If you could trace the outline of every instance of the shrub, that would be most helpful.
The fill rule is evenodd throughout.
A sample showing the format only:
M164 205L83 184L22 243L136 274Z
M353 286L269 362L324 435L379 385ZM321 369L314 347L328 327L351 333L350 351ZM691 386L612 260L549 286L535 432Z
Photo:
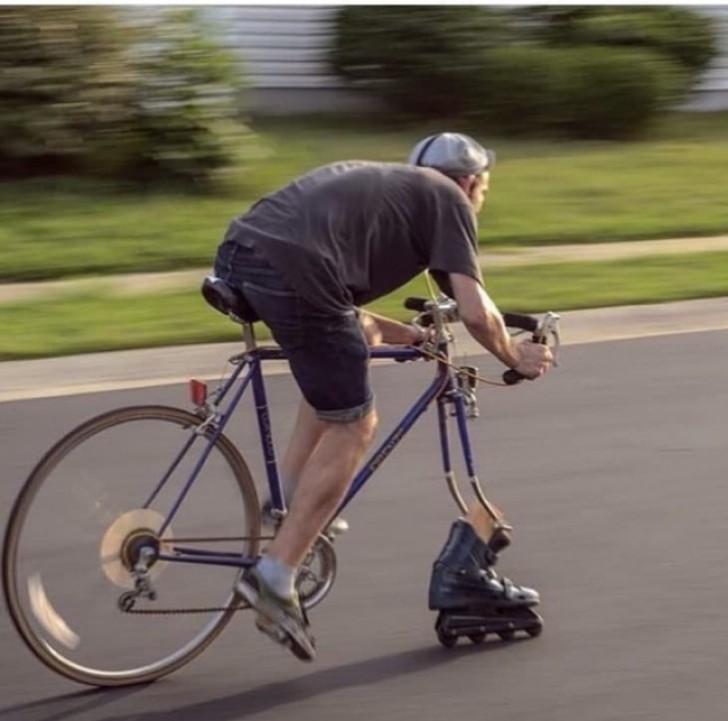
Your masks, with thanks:
M532 38L554 45L598 45L625 46L637 49L659 51L680 65L693 76L704 69L717 52L717 38L711 19L688 8L673 6L638 6L634 7L614 6L574 6L564 7L552 6L526 8L515 11L515 17L525 18Z
M679 83L680 69L656 52L623 50L612 48L572 48L564 53L560 87L557 96L556 126L572 136L615 139L635 137L642 134L654 119L672 103Z
M399 112L422 117L478 116L511 133L552 131L589 137L625 137L638 134L669 104L679 102L698 72L715 55L716 41L709 19L686 8L670 7L553 6L508 10L479 7L356 7L343 8L339 14L332 60L335 70L379 96Z
M124 175L139 178L160 178L204 182L238 155L249 134L238 122L242 89L242 74L233 56L211 39L195 9L167 10L154 18L137 37L130 62L134 77L130 123L113 137L103 150Z
M130 79L127 73L112 70L124 67L127 43L116 22L116 10L104 7L0 7L0 173L9 174L71 170L86 151L95 131L123 116L127 105Z
M181 180L205 184L215 172L238 156L249 135L238 121L242 74L232 57L210 39L195 10L132 10L107 7L0 7L0 175L37 175L52 172L79 173L136 180Z
M331 54L331 63L336 72L382 98L388 106L403 114L430 117L455 116L463 113L469 105L468 95L478 82L477 74L481 69L480 55L484 48L503 42L508 30L500 12L483 7L433 6L378 7L347 6L337 13L335 38Z
M507 134L549 131L570 136L601 138L626 138L640 134L661 110L672 101L680 73L674 64L666 61L661 54L602 47L560 48L519 45L491 52L487 59L487 80L482 88L477 112L497 130Z
M550 129L553 125L563 82L559 77L560 65L556 62L557 52L537 46L515 45L493 50L482 58L483 70L479 74L481 81L477 94L473 98L470 114L485 120L496 130L505 134L523 134Z

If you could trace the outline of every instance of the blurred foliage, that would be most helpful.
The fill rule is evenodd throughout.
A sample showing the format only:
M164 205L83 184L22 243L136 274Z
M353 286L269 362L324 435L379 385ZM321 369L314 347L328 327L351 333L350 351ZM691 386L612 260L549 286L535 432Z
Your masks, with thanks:
M104 7L56 8L28 7L2 7L0 12L0 169L3 173L63 170L74 165L86 155L96 133L102 134L125 122L129 97L134 80L132 71L125 58L128 43L116 22L116 11Z
M653 52L641 50L606 49L598 46L568 49L564 54L565 65L557 95L557 110L553 123L555 128L562 129L573 136L617 139L637 136L653 124L657 117L681 97L683 75L679 67Z
M679 67L653 52L627 49L608 49L598 46L572 47L552 47L518 44L493 51L488 55L486 79L480 88L479 102L473 113L488 123L495 132L526 135L537 130L566 136L619 139L639 135L668 106L676 101L684 84L684 75Z
M471 104L468 95L478 82L483 48L507 42L510 31L500 10L484 7L442 6L346 6L337 15L337 29L331 51L331 63L336 72L380 96L401 114L428 117L444 114L454 116L467 112Z
M533 39L555 45L594 45L623 46L660 51L693 74L705 68L717 52L717 38L709 18L684 7L672 6L630 6L546 6L526 7L514 11L514 16L522 21Z
M141 181L180 180L203 184L232 159L239 160L240 147L251 135L239 122L243 76L232 57L211 40L194 9L134 13L126 8L95 6L11 6L0 8L0 175L10 177L59 173L74 173Z
M342 8L337 17L337 37L332 55L332 66L343 76L379 95L394 111L423 118L473 118L489 121L497 132L519 134L554 132L578 137L623 138L640 134L662 111L682 99L697 75L716 53L716 39L709 20L686 8L664 7L556 6L501 9L462 6L387 8L355 7Z

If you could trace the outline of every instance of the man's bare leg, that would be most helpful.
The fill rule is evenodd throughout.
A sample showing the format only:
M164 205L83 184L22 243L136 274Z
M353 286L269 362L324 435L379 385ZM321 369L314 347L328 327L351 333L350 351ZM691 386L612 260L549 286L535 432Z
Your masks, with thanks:
M301 473L289 512L275 538L266 551L267 556L294 568L298 566L339 505L364 454L373 439L377 421L376 411L372 409L365 417L357 421L346 423L319 421L324 427L317 444Z
M303 469L309 460L320 439L326 428L326 422L319 419L314 409L302 398L300 403L296 421L286 450L279 467L280 477L285 498L289 501L292 497Z
M312 454L302 471L290 509L273 541L254 568L243 573L236 586L237 591L257 611L256 622L258 628L280 643L287 645L298 658L311 661L315 655L315 644L295 590L295 578L296 570L340 503L348 488L352 477L362 457L373 438L377 420L376 411L372 408L363 419L347 423L324 422L324 428Z

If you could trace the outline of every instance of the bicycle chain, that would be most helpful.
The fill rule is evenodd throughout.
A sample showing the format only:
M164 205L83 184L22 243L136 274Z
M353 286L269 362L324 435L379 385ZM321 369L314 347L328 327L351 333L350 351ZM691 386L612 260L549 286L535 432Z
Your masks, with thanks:
M123 613L131 615L178 615L191 614L214 613L228 610L228 607L200 607L196 608L179 608L157 609L137 609L133 608L127 609L122 609ZM250 604L241 604L234 608L234 612L245 610L250 608Z
M204 607L182 608L174 608L136 609L132 607L128 609L119 609L124 613L131 615L178 615L191 614L214 613L228 610L229 607ZM175 543L231 542L236 541L263 540L272 540L273 536L258 536L254 537L246 536L242 537L236 536L227 536L225 537L187 538L177 538L173 539ZM242 602L234 608L234 612L249 609L251 604Z

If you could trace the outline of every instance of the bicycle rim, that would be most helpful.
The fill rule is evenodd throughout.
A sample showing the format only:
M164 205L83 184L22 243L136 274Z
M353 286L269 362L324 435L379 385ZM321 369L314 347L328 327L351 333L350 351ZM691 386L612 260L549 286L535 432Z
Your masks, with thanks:
M152 681L187 664L213 641L233 615L238 602L231 590L238 571L233 567L157 561L148 572L157 599L137 599L134 611L213 609L197 613L125 613L119 606L120 597L134 587L129 548L141 534L156 535L163 553L188 545L202 550L254 556L257 552L261 520L256 490L245 462L229 440L221 435L166 532L157 533L208 440L198 435L152 503L149 496L202 419L183 410L158 406L120 408L92 419L70 432L48 451L29 476L12 510L4 542L2 563L4 591L11 618L26 644L41 661L57 672L78 682L100 686L119 686Z

